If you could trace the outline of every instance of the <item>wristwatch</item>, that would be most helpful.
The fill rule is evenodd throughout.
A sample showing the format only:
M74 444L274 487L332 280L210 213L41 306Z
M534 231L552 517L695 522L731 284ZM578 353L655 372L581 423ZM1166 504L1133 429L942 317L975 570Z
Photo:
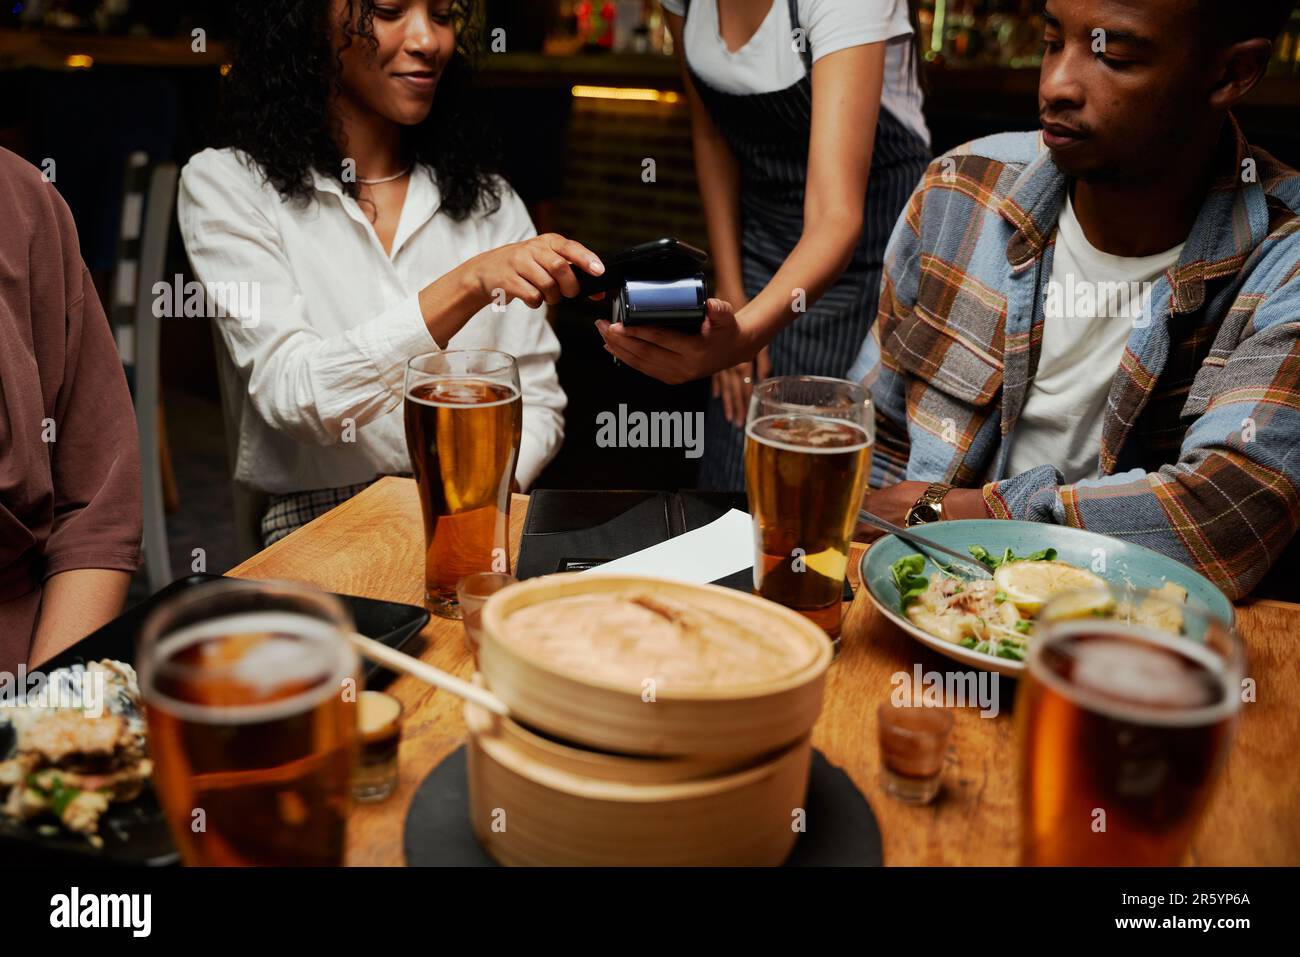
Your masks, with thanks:
M943 519L943 499L952 488L949 484L936 482L929 485L917 501L906 513L905 526L912 527Z

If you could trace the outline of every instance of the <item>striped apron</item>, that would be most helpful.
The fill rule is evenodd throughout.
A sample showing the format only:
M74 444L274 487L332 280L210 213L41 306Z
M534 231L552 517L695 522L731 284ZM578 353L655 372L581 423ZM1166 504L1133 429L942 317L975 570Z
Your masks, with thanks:
M801 238L812 118L812 53L805 41L802 54L807 74L790 88L769 93L738 95L716 90L689 68L691 79L713 121L734 152L740 169L741 237L743 276L746 295L752 299L768 284ZM899 215L930 160L930 150L923 140L882 107L879 114L864 213L864 227L850 264L829 291L776 335L769 348L773 376L808 374L842 378L853 363L876 315L885 247ZM711 398L706 414L704 452L697 484L702 488L730 491L744 489L743 451L745 434L726 420L721 399ZM788 0L792 28L799 28L798 0Z

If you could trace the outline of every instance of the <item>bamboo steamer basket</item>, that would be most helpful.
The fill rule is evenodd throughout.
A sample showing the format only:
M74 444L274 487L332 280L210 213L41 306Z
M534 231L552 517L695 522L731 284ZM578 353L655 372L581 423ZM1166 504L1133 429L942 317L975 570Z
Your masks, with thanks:
M820 714L826 671L832 659L832 645L820 628L797 613L756 596L721 587L632 576L556 574L516 584L495 594L483 607L478 664L486 686L505 703L516 721L578 746L630 755L712 757L761 755L784 748L808 735ZM765 636L791 649L792 670L746 684L715 687L656 687L653 701L644 700L642 682L600 680L575 668L564 669L526 654L504 637L510 615L531 605L571 596L649 594L718 616L760 623Z
M776 866L786 859L795 841L794 814L805 802L812 745L807 735L777 751L727 767L685 759L642 757L591 752L541 737L512 721L467 702L469 803L471 820L479 842L501 864L512 866Z

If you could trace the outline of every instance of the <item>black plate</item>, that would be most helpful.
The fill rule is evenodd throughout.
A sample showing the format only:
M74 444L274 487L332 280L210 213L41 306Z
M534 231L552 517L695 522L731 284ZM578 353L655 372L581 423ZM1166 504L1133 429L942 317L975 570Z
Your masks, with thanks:
M164 865L177 863L179 856L150 786L134 802L112 805L101 819L99 832L105 846L97 850L82 837L58 829L48 835L41 834L39 822L20 823L0 815L0 860L7 864ZM136 639L146 617L160 603L177 594L222 577L214 575L195 575L176 581L42 666L42 671L108 658L134 664ZM431 616L425 608L352 596L339 595L359 632L394 648L404 648L423 628ZM372 688L384 685L393 674L364 660L365 683ZM0 725L0 755L9 755L14 745L14 731L5 723Z

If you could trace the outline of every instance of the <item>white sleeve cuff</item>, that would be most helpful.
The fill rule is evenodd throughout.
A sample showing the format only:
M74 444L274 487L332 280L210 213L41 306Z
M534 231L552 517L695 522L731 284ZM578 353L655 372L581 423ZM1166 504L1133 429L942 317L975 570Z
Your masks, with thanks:
M525 421L521 437L520 449L515 472L515 477L522 491L526 492L537 478L551 457L551 450L547 448L547 443L544 438L537 435L528 428L529 423Z
M392 393L400 396L403 390L406 365L411 358L424 353L441 351L429 332L421 312L418 294L406 298L371 321L346 333L359 353L375 367L379 377Z
M554 409L542 406L530 406L525 400L520 450L515 472L521 491L527 491L556 454L563 439L563 415Z
M545 465L541 449L535 441L531 441L526 432L521 439L521 445L515 477L519 485L520 492L527 493Z

